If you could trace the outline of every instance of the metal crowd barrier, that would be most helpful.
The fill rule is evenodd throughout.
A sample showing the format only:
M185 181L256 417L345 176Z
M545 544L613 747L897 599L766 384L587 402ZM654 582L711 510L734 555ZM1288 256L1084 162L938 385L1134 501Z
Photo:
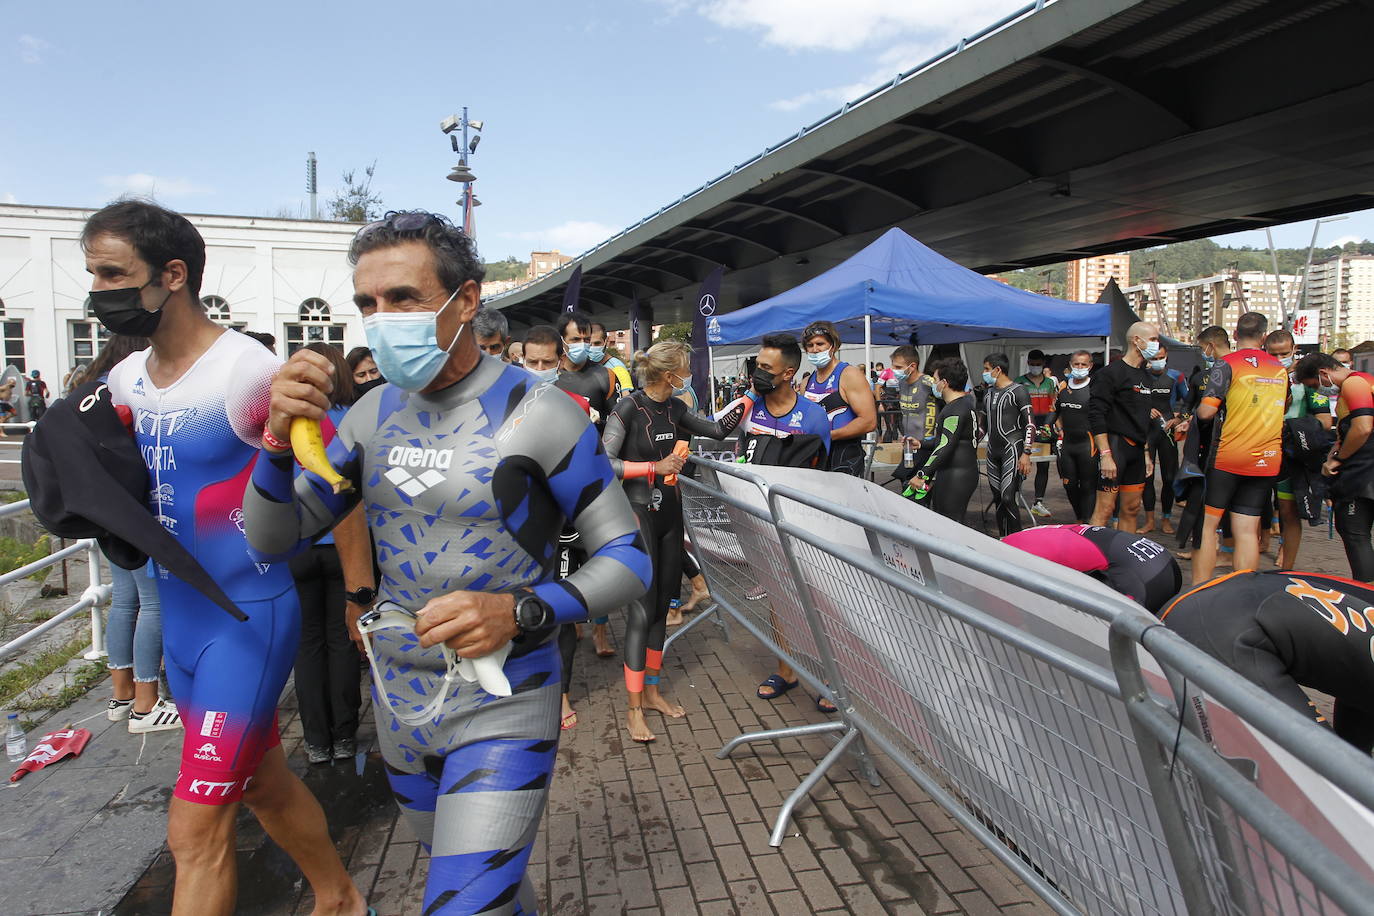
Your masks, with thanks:
M792 812L847 750L864 777L877 784L869 747L884 754L1059 913L1214 914L1374 913L1374 885L1269 797L1237 764L1218 755L1196 710L1209 696L1363 806L1374 811L1374 762L1183 640L1134 603L1051 576L1036 577L957 543L765 479L745 466L693 458L696 475L680 477L688 530L719 614L742 626L795 669L810 688L830 694L840 711L833 722L742 734L723 746L721 758L747 742L832 733L841 738L783 804L769 842L780 845ZM1036 602L1090 615L1105 644L1072 651L1006 619ZM720 480L728 476L757 489L757 500L727 494ZM992 583L983 593L968 586L973 581ZM849 537L820 536L845 526Z
M0 586L6 586L42 569L53 566L85 551L88 568L88 585L76 602L30 630L0 646L0 661L17 654L49 632L83 610L90 610L91 646L83 655L87 660L97 660L106 656L104 629L100 606L109 602L112 587L103 574L104 557L96 541L90 538L78 540L43 558L0 576ZM24 500L0 507L0 518L29 511L29 500Z

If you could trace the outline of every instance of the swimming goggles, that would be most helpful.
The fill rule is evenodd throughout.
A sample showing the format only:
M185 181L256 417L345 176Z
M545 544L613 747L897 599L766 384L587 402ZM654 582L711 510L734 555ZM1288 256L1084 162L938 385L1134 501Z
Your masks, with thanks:
M372 645L379 640L397 647L396 656L422 651L415 630L417 618L414 613L391 601L382 601L359 618L357 623L378 696L387 704L396 719L406 725L415 726L427 724L433 721L452 692L452 685L461 680L470 683L477 683L489 694L500 697L511 697L512 689L503 669L512 646L509 642L488 655L474 659L461 658L447 645L438 645L446 662L446 669L428 702L423 707L398 708L393 701L393 695L384 682Z

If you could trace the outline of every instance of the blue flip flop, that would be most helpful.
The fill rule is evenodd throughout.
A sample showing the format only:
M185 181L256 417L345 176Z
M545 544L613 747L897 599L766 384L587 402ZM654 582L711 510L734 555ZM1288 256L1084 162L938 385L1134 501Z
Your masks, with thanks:
M799 680L788 682L776 673L771 675L760 684L756 695L761 699L772 701L780 697L790 690L798 686ZM765 687L771 687L774 692L770 695L766 695L761 691Z

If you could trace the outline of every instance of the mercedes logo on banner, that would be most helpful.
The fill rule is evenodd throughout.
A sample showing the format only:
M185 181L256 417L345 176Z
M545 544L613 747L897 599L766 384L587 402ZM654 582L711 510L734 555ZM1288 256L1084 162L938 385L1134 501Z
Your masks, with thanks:
M701 315L706 316L710 316L714 314L716 307L716 301L714 295L707 294L702 296L699 302L699 310Z

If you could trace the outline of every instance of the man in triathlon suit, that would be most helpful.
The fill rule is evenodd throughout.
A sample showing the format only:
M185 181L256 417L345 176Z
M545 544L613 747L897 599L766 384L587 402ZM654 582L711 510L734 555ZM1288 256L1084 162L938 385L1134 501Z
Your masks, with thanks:
M877 417L876 401L861 369L839 360L840 339L837 329L828 321L814 322L805 329L802 339L808 361L813 369L808 378L803 392L806 399L820 405L831 419L831 444L825 469L857 476L863 476L865 464L863 438L876 427Z
M1258 568L1260 517L1267 508L1282 463L1282 425L1290 392L1287 369L1261 348L1267 327L1267 317L1254 311L1239 317L1235 334L1237 349L1214 364L1195 417L1201 422L1214 421L1212 459L1206 478L1205 505L1206 516L1201 549L1194 555L1193 584L1201 584L1213 576L1218 546L1217 526L1228 511L1235 543L1234 568L1237 572Z
M1156 325L1137 321L1127 331L1128 348L1120 359L1109 363L1092 376L1089 405L1090 427L1098 454L1100 471L1096 509L1092 520L1095 525L1106 526L1113 514L1120 495L1119 529L1129 532L1136 532L1144 483L1149 474L1146 446L1149 430L1151 377L1144 363L1159 353L1160 343Z
M1089 424L1090 375L1092 368L1092 354L1084 349L1071 354L1069 370L1056 398L1050 422L1058 427L1060 433L1057 462L1064 488L1077 520L1085 524L1091 520L1096 506L1098 467Z
M1325 719L1311 703L1304 687L1335 697L1332 725L1336 734L1366 754L1374 750L1374 589L1367 584L1318 573L1287 571L1247 571L1222 576L1183 595L1160 615L1163 622L1190 642L1270 693L1273 697L1308 718L1324 724Z
M1175 480L1178 468L1179 448L1174 432L1180 421L1178 413L1187 396L1187 383L1178 370L1168 369L1167 348L1161 343L1160 351L1146 364L1152 379L1150 392L1151 408L1147 450L1152 471L1157 469L1159 478L1160 527L1163 534L1174 534L1172 519ZM1142 534L1154 531L1156 496L1155 473L1150 473L1147 477L1142 499L1145 516L1145 524Z
M1033 349L1027 356L1027 373L1015 379L1016 383L1024 388L1031 401L1031 421L1035 430L1034 434L1037 439L1042 439L1042 432L1050 426L1059 382L1048 370L1045 354L1040 349ZM1039 462L1035 470L1034 497L1031 513L1037 517L1048 517L1052 514L1042 501L1048 487L1049 462Z
M741 441L740 463L823 469L826 465L831 430L830 420L823 408L797 395L792 384L802 360L802 352L795 338L786 333L766 335L763 339L752 376L753 403ZM760 684L757 694L761 699L773 700L798 684L791 666L780 660L777 671ZM818 701L818 705L826 711L833 711L834 707Z
M245 500L250 542L264 557L287 555L363 501L375 537L381 574L378 594L405 624L385 640L368 636L374 661L374 701L378 735L394 792L413 829L431 853L423 910L426 914L531 913L536 905L525 870L551 780L559 736L559 665L555 635L558 626L639 597L650 582L649 564L633 515L588 418L570 398L522 370L480 353L468 326L478 307L482 264L470 239L441 216L413 211L393 214L360 229L350 251L356 299L373 353L389 384L368 394L350 410L329 448L330 461L353 485L341 495L311 472L293 484L287 435L292 416L319 417L331 382L325 360L306 350L294 354L274 380L268 433ZM469 659L509 650L503 671L512 694L500 697L450 674L440 644ZM590 559L565 580L555 580L558 539L565 518L572 519ZM413 726L400 722L432 708L435 714Z
M1337 440L1322 472L1330 480L1329 491L1333 500L1334 523L1344 545L1353 578L1366 582L1374 581L1374 549L1371 545L1371 528L1374 524L1374 434L1374 376L1344 368L1334 357L1314 353L1298 363L1297 376L1304 384L1316 386L1322 395L1336 399Z
M906 493L941 515L963 524L966 510L978 485L978 470L975 441L977 424L974 409L974 399L967 391L967 369L961 360L953 357L937 361L932 368L936 395L945 402L936 420L936 442Z
M982 378L988 387L984 399L987 435L986 444L986 468L992 491L999 533L1002 537L1022 529L1022 520L1018 503L1021 484L1030 472L1034 428L1031 421L1031 401L1025 389L1011 380L1009 374L1009 360L1005 354L997 353L984 359Z
M1102 527L1083 525L1052 525L1033 528L1003 538L1004 543L1075 570L1091 575L1156 614L1178 593L1182 585L1182 574L1177 562L1166 548L1143 536Z
M606 347L608 336L606 326L594 320L591 324L591 334L589 340L588 363L598 365L613 372L619 387L623 393L633 389L634 384L628 368L624 362L616 357L608 355Z
M181 765L168 813L168 843L177 864L174 914L231 914L236 899L235 821L240 799L251 808L270 836L297 862L314 890L318 913L362 914L366 908L330 841L322 808L286 763L277 732L276 704L295 660L300 626L297 593L287 563L255 563L244 537L243 495L257 455L277 359L252 338L220 328L207 317L198 295L205 264L204 240L186 218L144 201L122 201L95 212L82 231L87 270L94 276L89 307L112 333L150 337L151 345L112 368L108 382L113 401L132 410L135 437L150 472L150 508L159 521L189 550L249 619L236 621L190 586L159 569L166 674L185 727Z
M914 346L902 346L892 352L891 387L886 389L895 394L895 423L898 440L909 440L912 451L917 451L935 435L936 416L940 405L927 378L921 374L918 353Z
M684 714L683 707L663 697L658 686L670 603L680 593L684 534L682 501L675 481L685 462L675 451L678 442L690 443L693 436L719 440L729 435L753 405L747 398L735 403L720 421L713 421L691 409L672 392L690 383L691 346L681 341L669 340L653 345L636 366L641 387L618 401L608 419L603 439L607 454L633 508L651 560L653 579L646 597L630 605L626 623L624 674L628 697L627 728L633 741L647 743L657 739L644 718L646 708L676 719Z
M556 325L564 344L563 372L560 376L558 386L587 400L592 411L592 419L598 431L604 429L604 423L620 392L620 385L614 371L590 361L593 320L581 312L563 312Z
M1265 350L1290 372L1290 403L1283 419L1315 417L1324 429L1331 430L1333 422L1329 399L1314 388L1297 381L1293 373L1296 361L1295 354L1296 350L1293 335L1284 328L1269 333L1265 340ZM1285 476L1276 483L1277 511L1282 541L1276 565L1281 569L1297 568L1297 559L1304 527L1290 481Z

